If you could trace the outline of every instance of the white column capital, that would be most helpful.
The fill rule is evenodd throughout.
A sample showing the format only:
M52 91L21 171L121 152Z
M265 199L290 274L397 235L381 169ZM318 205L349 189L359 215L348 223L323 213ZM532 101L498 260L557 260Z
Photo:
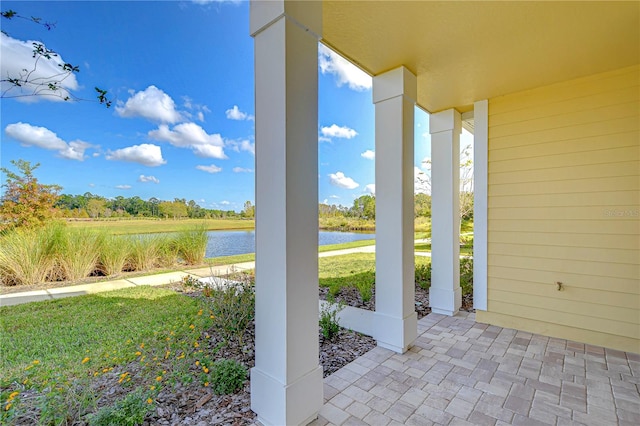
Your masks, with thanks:
M250 1L250 35L254 37L273 23L283 18L287 18L315 36L317 39L321 39L322 29L322 1L297 1L273 0L255 1Z
M457 134L461 133L461 114L453 108L429 115L430 130L430 134L454 130Z
M373 77L373 86L372 95L374 104L399 96L403 96L415 103L417 96L417 77L403 65L397 68Z

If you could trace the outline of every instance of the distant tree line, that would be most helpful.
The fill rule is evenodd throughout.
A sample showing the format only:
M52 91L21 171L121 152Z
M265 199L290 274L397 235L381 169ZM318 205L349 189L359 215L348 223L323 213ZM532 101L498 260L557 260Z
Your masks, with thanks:
M158 199L154 197L144 200L138 196L128 197L119 196L110 199L87 192L81 195L61 194L53 206L60 211L62 217L86 218L137 217L164 218L178 219L185 218L253 218L254 210L251 202L247 201L244 210L239 213L233 210L209 209L201 207L193 200L177 198L171 201Z
M366 220L375 220L376 213L375 206L375 196L369 195L364 195L355 199L351 207L333 204L333 206L322 202L319 206L319 216L322 218L334 218L339 217L354 218ZM431 217L431 196L423 193L415 194L414 201L414 217Z

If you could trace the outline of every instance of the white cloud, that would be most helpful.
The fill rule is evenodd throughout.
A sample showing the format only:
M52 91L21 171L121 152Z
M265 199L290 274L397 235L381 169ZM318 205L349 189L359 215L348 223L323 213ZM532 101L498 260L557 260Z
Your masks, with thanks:
M245 120L253 120L255 119L253 115L240 111L237 105L234 105L233 108L226 110L226 118L232 120L236 120L240 121Z
M142 144L111 151L109 151L106 156L106 160L112 160L138 163L146 166L153 167L159 166L167 162L162 157L161 147L151 144Z
M365 186L365 192L367 192L370 194L375 196L375 184L369 184Z
M320 71L324 74L334 74L337 86L340 87L347 84L350 89L358 91L369 90L372 86L372 78L367 74L351 63L324 45L319 43L318 57Z
M227 145L236 152L245 151L250 153L255 156L255 144L245 138L244 140L228 140Z
M182 114L176 110L176 105L172 98L160 89L152 85L143 90L134 94L124 103L120 102L115 111L122 117L142 117L154 122L169 123L174 123L182 119Z
M153 183L158 184L161 182L154 176L150 176L140 175L138 179L139 182L148 183Z
M330 179L330 183L335 186L348 189L353 189L358 188L359 184L349 177L345 176L343 172L339 171L335 173L329 174Z
M414 166L414 193L420 193L429 194L431 193L430 180L430 176L421 169Z
M350 139L354 137L358 134L355 130L345 126L339 126L334 124L329 127L322 127L321 132L324 137L333 137Z
M253 169L238 167L234 167L233 170L233 172L238 173L249 173L253 172Z
M132 188L130 185L116 185L115 188L124 190L128 190Z
M361 157L362 157L369 160L374 160L375 158L375 152L371 150L366 150L365 152L361 153Z
M43 57L37 62L33 55L34 48L33 43L42 43L31 40L25 41L15 39L3 33L0 33L0 56L2 60L0 64L0 74L2 79L14 78L23 79L30 73L28 81L39 81L54 82L53 76L60 76L61 70L59 66L66 64L61 56L52 56L50 60ZM31 102L42 100L62 101L65 97L70 95L70 91L78 89L78 83L75 74L72 73L59 81L60 90L56 91L49 90L48 86L39 87L31 83L24 83L18 87L6 81L0 82L0 89L4 97L15 97L18 101ZM37 93L36 97L31 95Z
M199 125L191 123L182 123L175 126L171 130L167 124L161 124L158 129L149 132L148 136L156 140L169 142L173 146L192 149L195 154L202 157L221 159L226 159L227 157L224 152L224 142L220 134L207 134L205 130Z
M339 199L340 197L336 195L330 195L329 198L332 199Z
M225 205L229 205L232 203L228 202L230 201L224 200L219 204Z
M95 147L91 144L80 140L75 140L68 143L57 136L58 135L45 127L33 126L27 123L18 122L18 123L9 124L5 129L7 135L15 139L23 146L33 146L49 150L57 151L60 157L73 160L82 161L86 158L85 154L85 150Z
M322 136L319 136L318 141L320 143L326 142L330 142L332 141L331 138L326 137Z
M196 166L196 169L209 173L213 174L222 171L222 168L219 167L213 164L209 165L211 166L200 165Z

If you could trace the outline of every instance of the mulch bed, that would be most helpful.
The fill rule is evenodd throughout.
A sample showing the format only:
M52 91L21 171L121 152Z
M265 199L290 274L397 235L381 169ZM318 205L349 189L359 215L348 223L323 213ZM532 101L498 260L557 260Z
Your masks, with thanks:
M250 408L250 385L248 380L241 390L235 394L220 396L214 394L211 390L195 380L190 383L178 383L174 386L164 386L155 399L155 410L144 422L144 426L159 425L179 425L192 426L225 425L239 426L253 424L256 420L256 415ZM344 329L331 341L324 339L319 328L318 335L320 346L319 359L326 377L376 346L375 340L368 336ZM92 380L91 385L100 396L99 407L109 406L125 396L129 391L142 383L136 383L136 377L141 376L141 363L133 362L128 365L115 369ZM211 337L206 340L208 346L200 348L212 352L218 347L217 357L237 360L248 368L252 368L254 364L255 327L252 322L245 334L242 346L233 341L223 345L219 345L224 339L213 329L205 330ZM336 297L336 301L341 301L348 305L371 310L375 309L375 293L371 301L364 304L356 288L343 288ZM416 286L416 310L420 319L430 312L428 291ZM131 387L124 388L118 381L122 372L129 372L132 379ZM472 311L472 297L465 297L463 301L463 310ZM34 419L22 418L13 423L19 425L30 425ZM328 288L319 288L320 299L326 299ZM194 364L189 372L191 376L197 377L199 370ZM194 291L185 294L191 297L201 297L201 291ZM177 291L183 291L176 283L172 288ZM167 361L167 371L171 368L170 361Z

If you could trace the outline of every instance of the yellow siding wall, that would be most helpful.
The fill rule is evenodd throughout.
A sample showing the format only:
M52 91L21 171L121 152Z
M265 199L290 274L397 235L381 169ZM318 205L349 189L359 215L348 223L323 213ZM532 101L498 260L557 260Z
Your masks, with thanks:
M489 100L488 229L488 311L476 313L479 321L640 353L640 67L636 66ZM557 281L563 283L564 290L557 291Z

